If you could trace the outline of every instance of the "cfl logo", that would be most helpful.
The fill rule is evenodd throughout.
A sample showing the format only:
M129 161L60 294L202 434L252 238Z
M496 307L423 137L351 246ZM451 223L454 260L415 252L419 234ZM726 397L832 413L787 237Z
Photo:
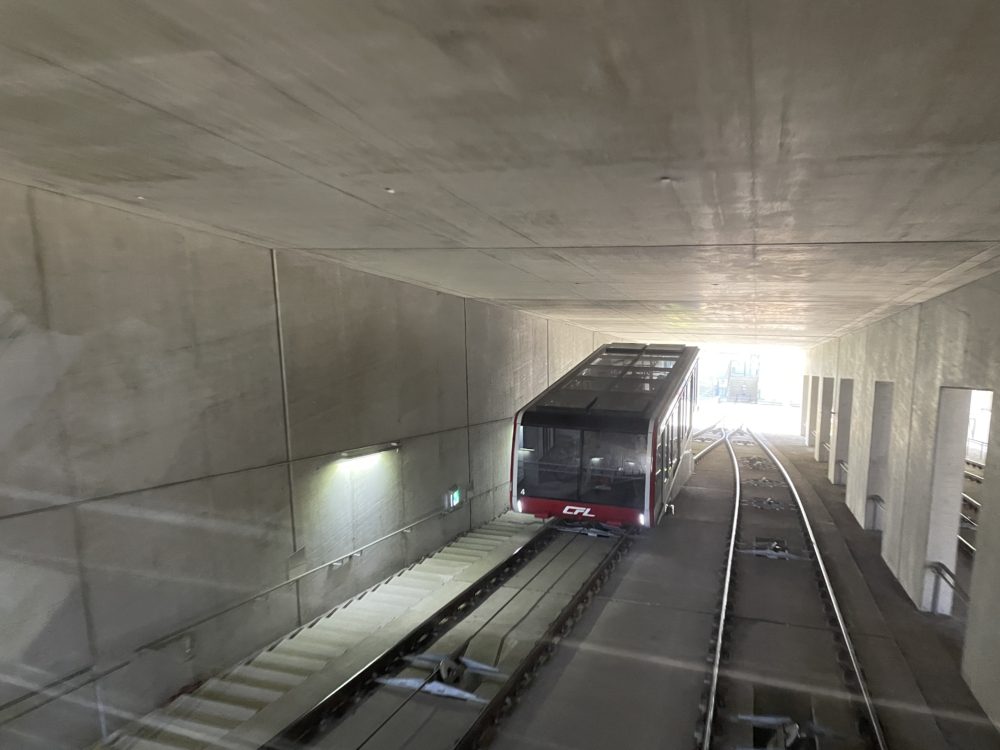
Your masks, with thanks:
M562 513L566 515L581 516L591 518L596 517L589 508L585 507L566 505L563 510Z

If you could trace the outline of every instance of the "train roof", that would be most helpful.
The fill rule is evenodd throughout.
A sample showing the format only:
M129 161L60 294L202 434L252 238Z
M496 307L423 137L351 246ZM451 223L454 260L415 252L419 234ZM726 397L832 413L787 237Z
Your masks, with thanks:
M694 366L698 353L698 348L681 345L614 343L599 348L525 407L521 419L522 424L646 433L652 419L664 415L679 393L681 385Z

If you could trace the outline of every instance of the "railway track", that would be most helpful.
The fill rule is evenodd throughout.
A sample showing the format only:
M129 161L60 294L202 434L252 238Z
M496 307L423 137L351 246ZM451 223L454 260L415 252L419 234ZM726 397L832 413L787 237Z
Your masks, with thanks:
M704 697L702 719L694 737L700 750L755 747L861 749L886 750L885 738L804 506L785 469L768 447L752 433L740 428L712 447L729 452L735 475L734 503L717 621L709 656L711 668Z

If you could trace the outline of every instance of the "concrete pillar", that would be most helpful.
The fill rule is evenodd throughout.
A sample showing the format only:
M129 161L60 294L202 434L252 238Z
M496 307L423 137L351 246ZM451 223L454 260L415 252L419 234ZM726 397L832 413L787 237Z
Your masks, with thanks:
M808 401L803 403L803 408L806 414L806 446L814 446L816 442L817 422L819 405L819 386L820 378L817 376L808 376Z
M887 500L889 487L889 461L894 383L889 382L875 382L874 387L871 433L866 496L865 529L883 530L884 511L876 503L868 499L874 496Z
M823 445L830 442L831 416L833 401L834 377L824 377L820 379L816 416L816 442L814 448L814 456L816 461L825 461L827 454Z
M950 570L955 570L963 483L965 448L968 426L971 390L956 388L941 388L940 393L934 454L927 545L927 562L943 562ZM944 584L935 585L936 576L927 570L921 606L925 610L949 615L952 607L952 589Z
M808 445L809 415L809 403L811 382L811 378L808 374L803 376L802 394L800 412L800 434L805 440Z
M847 480L847 473L841 465L841 461L849 466L849 448L851 429L853 390L853 379L841 379L839 383L836 412L832 415L831 436L831 449L828 465L828 478L832 484L845 485Z

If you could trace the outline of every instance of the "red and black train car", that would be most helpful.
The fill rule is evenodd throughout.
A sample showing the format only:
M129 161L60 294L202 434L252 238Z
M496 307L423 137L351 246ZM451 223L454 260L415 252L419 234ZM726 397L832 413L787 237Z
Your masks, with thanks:
M680 345L614 343L601 347L522 409L515 418L511 505L513 509L543 517L560 517L628 526L654 526L693 469L690 439L697 389L697 348Z

